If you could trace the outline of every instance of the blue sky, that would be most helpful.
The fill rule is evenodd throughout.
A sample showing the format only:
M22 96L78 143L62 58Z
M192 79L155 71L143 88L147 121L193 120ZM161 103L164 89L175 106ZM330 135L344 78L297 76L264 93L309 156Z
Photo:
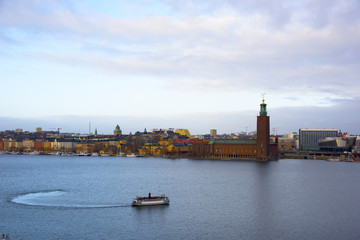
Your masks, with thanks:
M262 93L266 93L271 125L280 133L296 132L300 128L337 128L355 134L360 134L359 128L360 26L360 2L355 0L319 0L315 1L267 0L213 0L203 1L191 0L114 1L0 0L0 83L3 103L0 114L0 130L20 128L34 132L36 127L59 128L66 132L88 132L89 120L101 133L110 133L118 123L125 133L154 128L187 128L192 133L208 133L210 128L216 128L221 134L255 129Z

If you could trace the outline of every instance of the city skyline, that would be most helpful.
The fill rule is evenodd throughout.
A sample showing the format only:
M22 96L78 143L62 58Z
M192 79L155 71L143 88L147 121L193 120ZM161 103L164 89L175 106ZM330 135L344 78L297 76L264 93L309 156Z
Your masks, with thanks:
M360 75L359 57L360 45L360 3L356 1L316 1L301 3L294 1L182 1L162 0L124 2L120 1L109 1L105 3L49 0L39 1L12 0L0 2L0 51L1 87L4 102L0 116L0 131L19 128L31 131L40 126L45 130L52 128L62 128L64 132L76 132L87 133L89 121L101 133L111 133L117 123L125 133L155 128L187 128L193 134L209 133L210 129L217 129L219 133L254 131L262 92L266 93L265 97L271 119L271 128L276 128L279 134L297 132L299 128L335 128L353 134L360 134L358 123L360 119L359 106L360 101L358 79Z

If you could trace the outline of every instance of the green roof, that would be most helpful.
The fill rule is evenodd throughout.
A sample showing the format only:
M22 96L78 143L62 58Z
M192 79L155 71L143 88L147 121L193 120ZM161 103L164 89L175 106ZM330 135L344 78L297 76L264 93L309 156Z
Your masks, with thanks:
M115 132L121 132L121 130L119 126L120 125L117 125L114 131Z

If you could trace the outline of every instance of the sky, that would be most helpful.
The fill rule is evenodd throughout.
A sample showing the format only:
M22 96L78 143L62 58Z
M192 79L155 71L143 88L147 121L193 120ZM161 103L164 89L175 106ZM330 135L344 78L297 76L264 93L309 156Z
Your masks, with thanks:
M0 115L0 131L19 128L33 132L37 126L47 130L61 127L61 132L93 133L96 127L99 133L112 133L117 123L125 133L157 128L188 128L192 134L204 134L215 128L220 133L231 133L256 130L256 118L264 92L272 131L282 134L296 132L301 128L335 128L353 134L360 134L360 0L198 0L135 0L131 1L111 0L104 1L86 0L0 0L0 87L2 100Z

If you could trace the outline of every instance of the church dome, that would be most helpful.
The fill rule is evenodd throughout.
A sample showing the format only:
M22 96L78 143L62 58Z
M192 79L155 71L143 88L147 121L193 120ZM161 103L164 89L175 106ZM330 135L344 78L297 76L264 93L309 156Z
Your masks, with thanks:
M114 130L114 135L121 135L122 134L122 130L120 128L118 124L117 124L115 129Z

